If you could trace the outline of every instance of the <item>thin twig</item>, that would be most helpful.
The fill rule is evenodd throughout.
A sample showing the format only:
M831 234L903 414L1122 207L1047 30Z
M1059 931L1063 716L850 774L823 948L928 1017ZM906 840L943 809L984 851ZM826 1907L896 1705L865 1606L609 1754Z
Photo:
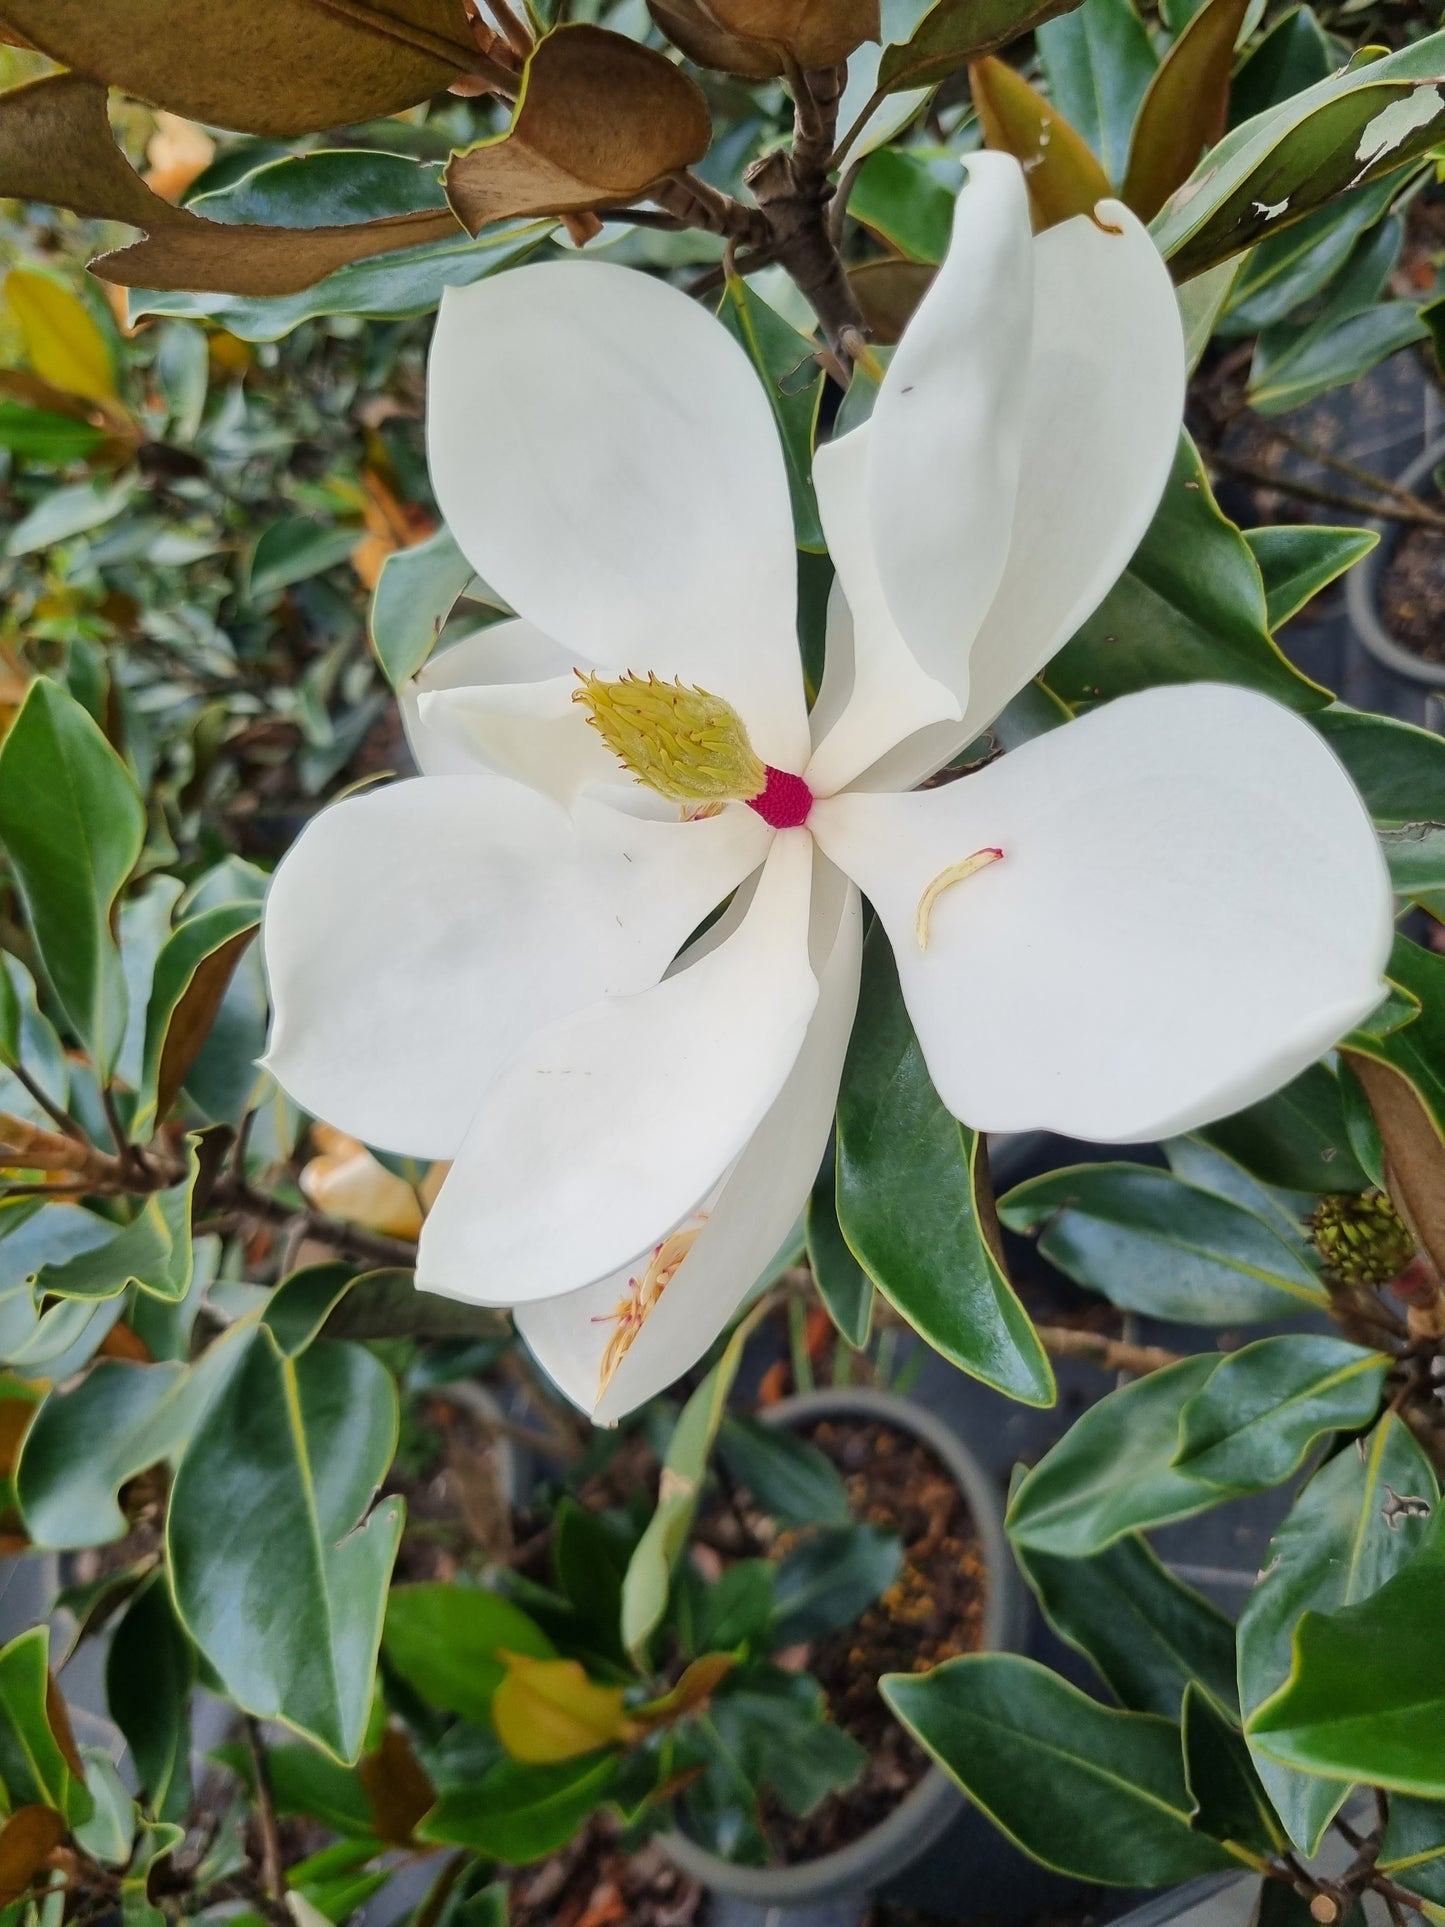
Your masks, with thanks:
M220 1218L248 1218L283 1227L289 1232L298 1225L302 1235L386 1267L414 1268L416 1257L416 1242L387 1236L335 1219L308 1207L294 1207L282 1200L266 1196L233 1179L223 1179L213 1192L213 1200L220 1208Z
M1184 1355L1159 1347L1133 1344L1087 1330L1049 1325L1036 1325L1037 1334L1045 1350L1054 1356L1082 1360L1096 1365L1105 1370L1147 1374L1180 1362Z
M84 1141L84 1133L66 1111L49 1096L19 1061L5 1066L32 1098L46 1113L63 1133L80 1141Z
M886 89L876 87L862 109L840 141L835 146L827 162L827 171L831 172L842 165L853 145L874 113L886 97Z
M866 157L861 157L850 162L840 177L829 211L828 224L829 236L835 247L841 245L851 194Z
M1372 502L1303 482L1238 460L1217 450L1205 450L1205 458L1209 465L1236 479L1272 489L1295 498L1345 510L1353 514L1445 531L1445 515L1431 510L1422 503L1415 509Z
M261 1881L267 1895L277 1903L282 1899L285 1886L279 1830L273 1787L257 1719L247 1714L244 1721L251 1761L257 1804L257 1816L261 1839Z
M1428 507L1413 492L1402 485L1350 461L1318 448L1271 422L1264 422L1260 425L1271 438L1308 460L1339 473L1371 490L1391 497L1411 508Z

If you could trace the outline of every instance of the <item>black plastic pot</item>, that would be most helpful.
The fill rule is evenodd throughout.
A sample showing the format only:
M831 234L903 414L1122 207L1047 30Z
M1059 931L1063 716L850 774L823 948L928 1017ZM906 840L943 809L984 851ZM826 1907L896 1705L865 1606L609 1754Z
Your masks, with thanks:
M1387 627L1381 609L1380 593L1384 575L1402 536L1403 526L1396 521L1374 520L1364 524L1380 535L1378 546L1348 573L1345 584L1348 613L1355 633L1364 649L1384 668L1412 684L1445 690L1445 664L1428 662L1396 640ZM1435 469L1445 462L1445 438L1432 443L1396 478L1400 486L1413 492L1428 482Z

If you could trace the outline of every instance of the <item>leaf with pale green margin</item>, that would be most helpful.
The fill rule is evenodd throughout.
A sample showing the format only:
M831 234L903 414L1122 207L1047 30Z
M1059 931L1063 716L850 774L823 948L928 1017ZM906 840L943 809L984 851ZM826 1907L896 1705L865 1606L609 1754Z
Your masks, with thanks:
M1226 1356L1208 1382L1183 1407L1174 1466L1188 1475L1225 1487L1279 1483L1299 1468L1313 1443L1327 1432L1359 1432L1377 1415L1383 1382L1391 1361L1385 1354L1322 1334L1292 1334L1262 1339Z
M1256 115L1282 105L1307 88L1331 76L1338 64L1338 57L1325 30L1310 5L1295 6L1276 20L1240 63L1232 79L1230 91L1230 125L1238 125Z
M1133 0L1083 0L1083 5L1039 27L1036 43L1051 99L1065 119L1086 139L1116 187L1122 182L1127 166L1130 137L1138 111L1160 61Z
M473 1783L443 1789L437 1805L416 1830L419 1839L442 1845L460 1846L512 1865L526 1865L549 1856L573 1837L587 1816L605 1802L617 1778L620 1763L616 1751L607 1751L554 1765L526 1765L509 1759L499 1762Z
M1181 1410L1222 1363L1217 1353L1188 1358L1122 1386L1087 1410L1016 1487L1008 1510L1008 1529L1016 1544L1075 1558L1102 1551L1126 1535L1188 1518L1233 1496L1219 1487L1189 1476L1170 1464L1177 1443Z
M5 1038L0 1044L0 1062L11 1066L18 1060L52 1101L64 1109L70 1094L70 1065L63 1046L52 1025L40 1012L33 977L17 958L7 955L0 960L0 997L6 1009ZM16 1077L0 1071L0 1109L48 1128L53 1120Z
M136 1805L107 1753L97 1748L84 1747L79 1750L85 1767L86 1784L93 1803L93 1810L88 1820L74 1830L77 1843L102 1864L114 1868L124 1867L130 1859L138 1815Z
M429 1704L477 1723L489 1723L492 1696L506 1671L496 1654L500 1648L538 1659L554 1658L557 1649L526 1612L510 1600L470 1585L426 1583L395 1586L387 1602L383 1646L386 1662Z
M1437 1132L1445 1138L1445 959L1397 934L1385 975L1388 983L1400 995L1390 998L1343 1042L1340 1049L1382 1062L1405 1077L1428 1111Z
M150 876L118 901L117 932L127 993L127 1023L125 1036L115 1069L116 1080L134 1089L141 1083L146 1011L158 957L169 935L174 908L185 887L179 878L163 874ZM132 1125L132 1136L143 1142L150 1132L142 1133Z
M1290 1676L1293 1630L1306 1608L1328 1610L1367 1598L1405 1565L1422 1543L1439 1496L1436 1478L1423 1451L1399 1416L1388 1414L1374 1430L1363 1455L1351 1445L1340 1451L1312 1477L1273 1536L1269 1558L1242 1611L1238 1632L1240 1700L1246 1716L1255 1712ZM1314 1855L1326 1829L1348 1794L1349 1787L1277 1764L1253 1744L1256 1767L1296 1848Z
M197 215L217 223L307 229L350 225L380 218L445 208L446 200L438 170L402 154L353 148L322 148L260 162L233 181L187 197L186 206Z
M126 1027L126 987L109 922L116 897L139 857L145 832L145 813L131 776L88 713L54 681L40 676L32 684L0 750L0 837L10 858L39 954L61 1004L103 1077L109 1073L120 1051Z
M239 903L221 904L184 920L172 931L157 958L145 1011L144 1046L131 1130L142 1140L171 1106L212 1027L236 967L260 924L259 904Z
M106 1656L106 1700L109 1711L125 1738L149 1811L159 1819L183 1822L190 1808L191 1701L198 1677L195 1651L177 1621L165 1574L157 1571L137 1590L111 1635Z
M1181 1719L1186 1784L1194 1806L1190 1821L1196 1829L1214 1839L1266 1856L1281 1852L1287 1844L1253 1764L1250 1752L1237 1723L1222 1714L1216 1704L1191 1681L1185 1690Z
M1192 1829L1178 1725L1156 1715L1115 1710L1098 1704L1036 1662L1009 1654L980 1654L953 1660L924 1675L888 1674L879 1683L889 1709L998 1827L1036 1861L1077 1878L1106 1885L1149 1886L1169 1884L1239 1864L1223 1848Z
M901 149L883 148L868 156L857 176L849 200L849 214L893 250L916 263L936 265L942 261L951 237L955 197L922 158Z
M426 541L386 557L373 597L369 618L369 638L391 688L398 688L421 669L430 656L453 609L475 579L471 565L461 553L449 531L444 526Z
M194 1365L172 1362L145 1364L119 1359L101 1359L81 1381L50 1392L27 1433L16 1471L17 1498L30 1536L37 1545L69 1550L122 1539L130 1526L116 1499L124 1483L157 1462L175 1459L242 1356L246 1334L238 1331L222 1335Z
M1214 338L1244 266L1250 257L1246 255L1231 258L1180 284L1175 291L1184 329L1187 373L1192 376L1201 362L1210 342Z
M31 1282L42 1265L103 1245L115 1235L113 1223L79 1207L58 1201L40 1206L28 1202L13 1204L0 1211L0 1361L30 1376L42 1371L63 1379L83 1365L121 1315L123 1301L118 1298L97 1306L93 1301L63 1301L39 1310Z
M783 453L792 504L795 539L800 550L821 554L825 546L812 477L813 446L824 381L823 369L814 359L816 344L804 336L757 295L742 277L733 275L727 281L717 315L751 360L771 406Z
M1069 1167L1023 1183L1000 1200L999 1215L1006 1227L1020 1233L1039 1231L1039 1252L1074 1280L1128 1310L1206 1327L1279 1319L1305 1309L1327 1309L1328 1294L1302 1255L1254 1212L1164 1171L1141 1165L1102 1163Z
M814 1640L854 1623L897 1578L902 1562L902 1545L897 1535L866 1523L825 1526L803 1535L779 1560L773 1576L774 1623L771 1643L777 1650Z
M43 1623L24 1632L0 1650L0 1779L12 1806L42 1805L51 1807L73 1825L86 1821L94 1806L84 1781L84 1768L71 1733L66 1706L49 1671L49 1629Z
M846 1487L833 1462L811 1441L783 1424L768 1425L739 1414L727 1414L718 1434L717 1451L731 1478L750 1492L760 1509L786 1525L846 1526L852 1518Z
M1370 530L1312 525L1279 525L1244 531L1265 583L1268 626L1273 633L1305 607L1317 595L1356 564L1378 544L1378 534ZM1321 710L1316 717L1330 714Z
M1077 4L1079 0L935 0L904 44L884 44L878 70L878 91L888 93L937 84L971 62L992 53Z
M665 1452L657 1507L634 1551L622 1584L622 1625L623 1644L640 1671L645 1670L648 1644L665 1617L673 1569L691 1531L710 1457L745 1346L764 1308L760 1304L735 1327L717 1364L689 1398L678 1419Z
M268 298L130 289L129 311L132 322L149 315L211 320L246 341L275 341L305 321L334 314L355 315L371 319L399 319L434 312L447 286L466 286L526 257L551 233L556 223L545 221L488 230L476 241L466 235L359 261L342 268L298 294Z
M867 1346L872 1327L875 1297L874 1286L848 1246L837 1221L835 1157L832 1147L805 1208L804 1225L808 1261L818 1294L841 1336L855 1351Z
M293 1272L276 1285L259 1317L283 1354L293 1359L308 1348L319 1335L359 1275L354 1266L340 1261L316 1263Z
M1025 1404L1050 1405L1056 1396L1052 1370L1034 1329L989 1241L992 1213L981 1137L951 1117L934 1090L902 999L893 952L880 925L865 942L859 1009L844 1068L837 1115L837 1211L844 1238L873 1283L926 1341L962 1370Z
M1401 176L1390 175L1370 186L1345 195L1280 233L1262 241L1251 250L1237 280L1231 308L1218 330L1225 338L1253 335L1279 321L1322 292L1345 265L1360 237L1382 218L1401 187Z
M1152 223L1153 237L1178 279L1184 279L1303 218L1348 188L1367 184L1416 160L1439 142L1445 121L1445 35L1437 32L1382 58L1340 72L1234 129L1205 157Z
M1265 1183L1288 1190L1311 1193L1359 1192L1369 1187L1369 1179L1352 1154L1337 1076L1327 1065L1318 1062L1274 1094L1219 1122L1202 1127L1198 1135Z
M1071 705L1107 699L1160 684L1223 679L1273 697L1293 709L1306 712L1327 705L1330 693L1297 672L1277 648L1269 633L1264 585L1253 555L1238 527L1220 512L1192 441L1184 435L1158 511L1125 574L1048 668L1048 686Z
M1178 1720L1185 1687L1194 1681L1233 1717L1237 1714L1234 1625L1222 1612L1175 1577L1140 1536L1129 1535L1089 1558L1066 1558L1016 1543L1018 1563L1053 1631L1087 1657L1124 1707Z
M246 592L252 601L261 602L286 588L348 560L363 532L357 527L322 523L305 516L289 516L270 522L260 533L251 556L246 579Z
M1342 762L1362 795L1379 832L1396 891L1406 895L1445 887L1445 742L1436 734L1402 721L1337 705L1310 720Z
M1315 1195L1275 1189L1261 1183L1225 1153L1193 1136L1165 1140L1161 1146L1175 1176L1225 1199L1263 1219L1285 1242L1309 1261L1310 1248L1303 1222L1315 1206Z
M387 1589L402 1524L402 1504L394 1498L367 1512L373 1495L392 1460L397 1434L397 1392L390 1374L372 1354L353 1344L325 1340L290 1358L264 1325L241 1338L242 1356L192 1436L175 1475L167 1521L167 1543L177 1607L183 1624L236 1702L256 1717L281 1719L346 1762L356 1759L364 1739Z
M1439 1741L1445 1711L1445 1673L1440 1646L1440 1602L1445 1590L1445 1517L1438 1505L1423 1540L1407 1563L1364 1600L1328 1612L1309 1605L1295 1628L1291 1669L1286 1683L1250 1716L1247 1729L1258 1750L1286 1765L1339 1780L1358 1781L1427 1798L1445 1798L1445 1753Z
M1268 417L1297 409L1333 389L1355 383L1393 354L1430 336L1414 302L1402 300L1377 304L1332 326L1310 327L1306 335L1282 345L1286 350L1268 361L1260 360L1258 377L1252 374L1247 391L1248 404L1260 415ZM1262 335L1255 351L1260 358L1273 343Z
M54 1298L96 1300L113 1298L133 1287L171 1304L180 1303L190 1288L193 1264L191 1225L192 1194L198 1174L197 1138L187 1139L187 1175L181 1183L143 1198L133 1220L105 1243L60 1262L43 1264L35 1274L34 1291L39 1302Z
M1389 1801L1388 1822L1378 1862L1379 1870L1390 1879L1440 1908L1445 1908L1445 1804L1396 1794Z

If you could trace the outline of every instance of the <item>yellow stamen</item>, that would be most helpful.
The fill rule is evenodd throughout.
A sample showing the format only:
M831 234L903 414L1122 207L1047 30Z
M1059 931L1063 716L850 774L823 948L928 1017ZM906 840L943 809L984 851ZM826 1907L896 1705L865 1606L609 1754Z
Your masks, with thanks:
M617 1326L607 1344L600 1366L599 1398L605 1390L666 1288L689 1253L705 1221L701 1216L696 1224L672 1234L658 1245L642 1277L629 1280L629 1288L614 1310L593 1322L614 1322Z
M588 710L588 720L623 764L641 782L669 800L685 805L755 798L766 788L766 766L754 751L742 720L727 702L700 689L631 674L612 681L578 671L582 681L573 698Z
M978 871L1002 858L1003 852L1001 848L989 847L977 851L965 859L943 870L928 884L919 901L916 917L916 936L920 950L926 950L929 943L932 912L939 897L952 886L963 881Z

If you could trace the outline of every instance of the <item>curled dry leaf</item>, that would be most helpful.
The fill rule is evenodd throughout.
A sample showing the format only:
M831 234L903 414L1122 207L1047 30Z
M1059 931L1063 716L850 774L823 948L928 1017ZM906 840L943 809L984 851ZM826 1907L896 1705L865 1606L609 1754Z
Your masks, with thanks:
M66 1832L65 1821L54 1809L41 1805L27 1805L19 1808L8 1817L0 1831L0 1906L10 1906L25 1892L51 1852L59 1845Z
M1193 171L1204 150L1220 140L1227 127L1231 68L1237 39L1244 22L1249 0L1207 0L1176 40L1150 82L1134 127L1122 199L1142 220L1149 221Z
M754 78L777 76L786 70L788 56L805 69L830 68L842 63L861 43L881 37L879 0L649 0L649 9L658 27L691 59L702 65Z
M111 85L195 121L250 133L289 136L350 124L402 110L444 89L475 55L463 0L348 0L343 9L314 0L264 0L264 4L241 5L232 0L9 0L2 0L0 19L78 75ZM397 28L413 33L420 45L393 37Z
M457 222L447 210L424 211L339 227L296 229L214 223L159 198L130 166L111 137L104 86L75 74L54 75L0 95L0 196L47 201L86 217L121 221L145 230L146 239L92 261L92 270L107 281L129 287L186 289L263 297L296 293L347 263L455 235Z
M453 155L445 176L446 192L457 215L473 235L488 223L509 216L574 213L626 202L674 171L703 157L711 136L710 114L700 89L662 55L605 29L578 23L547 34L529 60L512 126L500 136Z
M990 57L974 63L969 70L973 96L988 147L1013 154L1024 168L1034 228L1039 231L1080 214L1090 214L1098 201L1112 197L1112 188L1104 169L1083 138L1057 110L1002 59Z

